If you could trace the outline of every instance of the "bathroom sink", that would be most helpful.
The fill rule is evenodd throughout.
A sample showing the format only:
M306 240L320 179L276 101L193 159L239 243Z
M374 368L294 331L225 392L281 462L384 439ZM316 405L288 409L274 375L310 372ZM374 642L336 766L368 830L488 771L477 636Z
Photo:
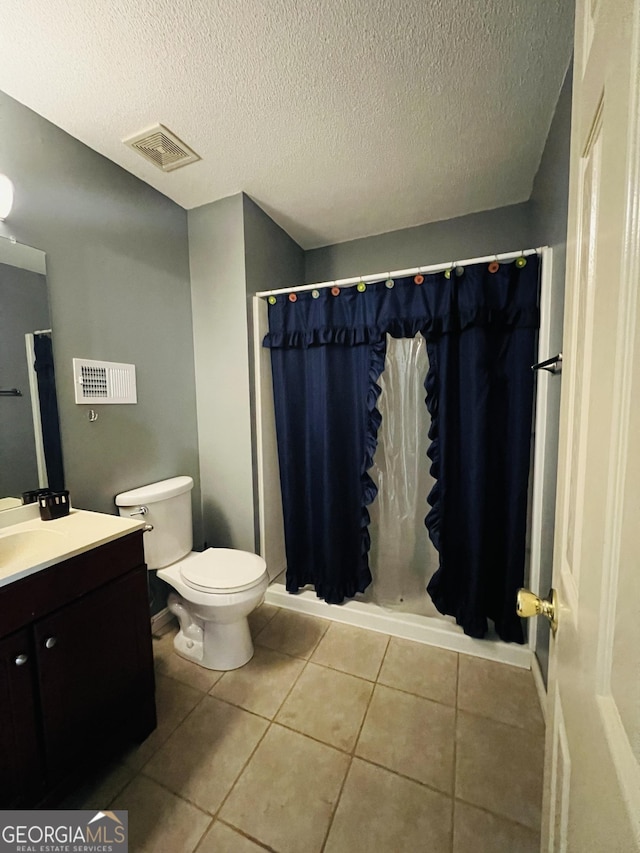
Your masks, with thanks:
M69 514L58 519L44 521L40 519L38 505L29 504L0 513L0 587L37 572L143 528L144 522L111 515L70 508Z
M2 534L0 531L0 564L4 568L10 568L15 564L36 563L49 555L53 549L57 552L67 538L62 531L33 528Z

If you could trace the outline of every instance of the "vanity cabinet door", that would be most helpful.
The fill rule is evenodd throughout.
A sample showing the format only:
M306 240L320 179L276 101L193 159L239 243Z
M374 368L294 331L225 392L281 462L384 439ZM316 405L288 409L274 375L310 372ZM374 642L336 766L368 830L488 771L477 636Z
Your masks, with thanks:
M24 629L0 640L0 808L12 808L26 805L37 799L42 789L42 774L39 731L36 718L36 695L35 658L31 641L31 631Z
M39 666L40 691L48 785L76 772L80 766L93 766L102 755L108 752L110 742L125 734L142 740L155 726L154 686L146 571L142 566L35 623L34 636Z

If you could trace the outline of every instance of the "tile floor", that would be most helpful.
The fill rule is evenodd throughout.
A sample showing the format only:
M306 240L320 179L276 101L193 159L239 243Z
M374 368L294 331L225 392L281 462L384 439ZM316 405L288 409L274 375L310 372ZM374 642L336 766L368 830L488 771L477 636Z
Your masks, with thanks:
M247 666L229 673L205 671L173 654L172 632L154 642L157 676L158 728L143 744L73 795L69 807L129 809L131 853L259 853L265 849L282 853L349 853L357 850L402 853L537 853L539 842L544 727L532 676L526 671L264 605L251 616L256 654Z

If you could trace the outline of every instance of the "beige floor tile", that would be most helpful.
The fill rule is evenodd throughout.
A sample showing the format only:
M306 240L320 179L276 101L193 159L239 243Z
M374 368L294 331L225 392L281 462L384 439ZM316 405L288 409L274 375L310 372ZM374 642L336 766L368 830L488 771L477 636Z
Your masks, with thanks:
M329 623L325 620L291 611L280 609L277 613L255 638L256 643L284 653L308 659L327 629Z
M312 661L353 675L375 681L389 640L386 635L332 621L311 658Z
M319 853L350 761L347 755L273 723L220 811L220 817L281 853Z
M279 608L275 606L263 603L251 613L248 615L248 620L252 636L255 637L259 631L263 629L273 617L278 612Z
M466 801L525 825L536 831L540 831L544 738L542 732L530 732L482 717L458 711L457 727L456 796Z
M215 821L197 848L197 853L264 853L265 848L255 843L220 821Z
M457 665L457 653L412 641L391 637L378 681L382 684L412 693L449 705L455 705L456 697Z
M113 810L126 809L129 813L129 850L139 853L192 853L211 821L211 816L204 813L193 805L177 797L145 776L137 776L116 799L112 805Z
M225 673L211 691L211 695L240 706L252 712L271 719L275 716L283 701L305 665L303 660L279 653L271 649L256 645L253 658L241 668Z
M359 678L321 666L309 662L277 715L276 721L341 749L351 751L356 741L374 685Z
M267 727L267 721L236 707L207 696L194 712L181 724L146 766L143 772L176 793L190 800L201 808L212 813L218 809Z
M544 723L537 692L531 671L504 664L460 654L458 696L458 707L464 710L529 730L543 727Z
M374 853L450 853L451 841L452 802L450 798L385 770L355 759L351 767L326 844L325 853L353 853L357 851L370 851Z
M132 779L134 772L130 767L118 762L109 765L92 774L85 779L82 784L66 797L57 807L61 809L103 809L109 805L114 798Z
M382 765L447 793L451 793L453 789L455 722L455 709L420 697L377 685L365 721L356 749L356 755Z
M540 853L540 837L539 833L494 814L480 810L460 801L456 801L454 820L454 836L453 853Z
M178 725L203 698L202 692L165 676L156 675L156 705L158 726L143 743L131 750L124 758L124 763L136 770L140 769L166 740Z
M155 652L156 646L154 642L154 657L156 674L172 678L203 692L207 693L222 676L223 672L207 669L178 655L173 648L173 634L167 642L163 636L161 642L163 651L159 654Z

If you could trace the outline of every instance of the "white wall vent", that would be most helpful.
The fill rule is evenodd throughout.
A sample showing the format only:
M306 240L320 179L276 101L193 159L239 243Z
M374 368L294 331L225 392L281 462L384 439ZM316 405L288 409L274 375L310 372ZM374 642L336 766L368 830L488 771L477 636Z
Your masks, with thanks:
M75 395L75 402L79 404L118 404L137 403L135 365L74 358L73 364Z
M158 124L144 132L124 140L125 144L132 148L163 171L167 172L200 160L200 156L184 143L174 134L162 125Z

